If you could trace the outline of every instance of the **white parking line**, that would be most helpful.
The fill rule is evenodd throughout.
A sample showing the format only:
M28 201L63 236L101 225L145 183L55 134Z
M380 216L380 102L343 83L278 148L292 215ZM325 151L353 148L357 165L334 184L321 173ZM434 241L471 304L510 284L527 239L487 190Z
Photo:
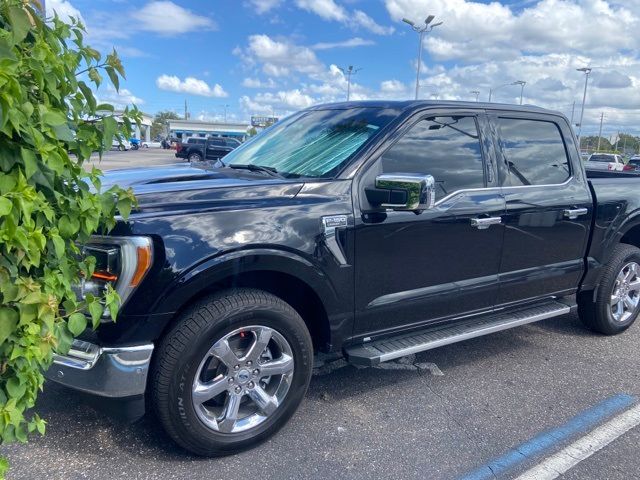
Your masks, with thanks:
M636 426L640 425L640 404L623 413L586 435L567 447L521 475L515 480L552 480L567 472L578 464L614 441Z

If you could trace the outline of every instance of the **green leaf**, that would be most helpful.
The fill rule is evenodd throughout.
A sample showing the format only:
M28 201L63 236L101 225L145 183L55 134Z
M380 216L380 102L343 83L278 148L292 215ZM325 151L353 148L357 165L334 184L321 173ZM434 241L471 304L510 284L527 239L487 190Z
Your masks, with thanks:
M52 126L57 126L65 124L67 120L66 116L60 111L50 110L46 109L42 114L42 119L47 125Z
M12 377L7 381L6 386L7 393L14 398L21 398L24 394L26 390L26 385L20 382L20 379L16 377Z
M13 6L9 8L8 13L13 32L13 39L15 43L18 43L25 39L31 27L30 21L25 9L19 6Z
M66 215L60 218L58 227L60 234L63 238L70 238L78 232L80 227L79 220L75 217L70 217Z
M122 198L124 199L120 199L117 203L117 208L120 213L124 219L127 219L130 215L132 208L132 203L130 199L128 198Z
M38 161L35 153L31 150L25 148L21 148L21 153L25 168L25 175L27 179L33 176L38 170Z
M74 336L78 336L80 334L86 329L87 325L87 319L85 315L81 313L74 313L69 317L68 322L68 326L69 330Z
M119 91L119 80L118 76L113 67L106 67L105 70L107 73L110 79L116 90L117 91Z
M13 333L17 325L18 321L19 315L17 311L11 308L5 307L0 307L0 344L4 343L9 336Z
M0 197L0 217L8 215L11 212L13 204L12 203L8 198L4 197Z
M54 233L51 237L52 242L54 245L55 252L57 257L60 258L64 257L65 252L65 248L66 246L64 241L59 235L55 234Z

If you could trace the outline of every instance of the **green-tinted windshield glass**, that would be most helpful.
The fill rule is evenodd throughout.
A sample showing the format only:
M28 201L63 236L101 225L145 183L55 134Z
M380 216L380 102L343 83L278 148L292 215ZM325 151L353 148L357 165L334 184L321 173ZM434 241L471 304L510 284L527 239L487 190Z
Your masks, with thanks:
M223 160L225 164L245 165L250 164L274 168L283 176L298 177L330 177L337 173L364 144L392 119L397 115L396 111L373 108L354 108L343 110L318 110L302 112L285 119L227 155Z

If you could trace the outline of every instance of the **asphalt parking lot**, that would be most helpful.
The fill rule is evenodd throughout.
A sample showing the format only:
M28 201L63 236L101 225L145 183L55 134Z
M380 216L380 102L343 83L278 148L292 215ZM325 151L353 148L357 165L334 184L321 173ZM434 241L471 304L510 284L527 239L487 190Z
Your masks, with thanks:
M90 160L84 164L85 168L90 169L94 166L104 171L115 169L161 165L181 162L185 161L175 157L175 150L167 150L156 148L142 148L137 150L131 150L122 152L114 150L108 151L103 154L102 159L96 154L92 156Z
M413 358L375 368L359 369L336 361L316 370L305 401L290 423L273 439L253 450L231 457L211 459L196 458L175 446L151 417L132 425L120 423L89 406L83 397L54 384L47 384L39 402L39 411L49 421L47 437L34 439L27 445L14 445L6 448L12 467L8 478L19 479L176 479L193 478L224 479L257 478L290 479L310 478L403 479L514 478L634 404L640 396L640 325L617 337L603 337L585 331L576 316L566 316L423 353ZM640 478L639 428L631 430L567 472L562 478L587 480ZM602 402L606 405L618 404L618 409L603 409ZM600 415L593 416L594 406Z

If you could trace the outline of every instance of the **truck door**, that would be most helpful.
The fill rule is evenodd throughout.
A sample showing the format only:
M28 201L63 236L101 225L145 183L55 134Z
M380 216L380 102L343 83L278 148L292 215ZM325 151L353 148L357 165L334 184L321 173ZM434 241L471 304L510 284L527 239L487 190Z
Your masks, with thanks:
M211 138L207 141L206 148L206 160L217 160L225 156L231 149L227 146L225 140L221 138Z
M584 257L589 236L592 214L592 200L569 125L562 118L545 115L526 114L526 118L517 114L492 115L490 119L497 133L498 166L506 203L504 248L501 262L499 304L507 304L540 297L575 293L584 269Z
M485 141L482 134L487 128L484 112L448 110L441 114L429 112L408 122L393 142L360 177L357 186L361 215L356 214L355 241L355 300L356 316L355 335L373 334L396 328L423 324L458 315L492 309L497 298L499 267L504 227L500 222L505 207L495 173L495 160L491 140ZM430 174L436 179L436 206L419 214L403 211L375 211L367 202L365 189L374 186L376 175L389 174Z

